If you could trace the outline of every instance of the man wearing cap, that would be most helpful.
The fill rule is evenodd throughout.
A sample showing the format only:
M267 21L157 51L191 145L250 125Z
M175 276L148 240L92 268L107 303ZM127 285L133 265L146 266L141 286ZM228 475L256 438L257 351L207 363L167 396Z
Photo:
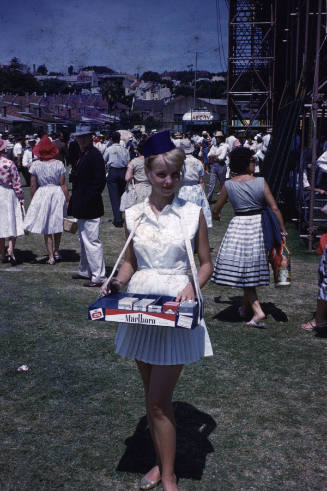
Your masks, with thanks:
M223 134L221 131L217 131L215 135L217 143L217 146L212 146L209 152L208 156L212 163L210 167L209 189L208 191L207 198L210 203L211 198L214 191L217 179L221 189L225 182L226 178L227 168L226 164L228 156L228 145L225 143Z
M125 176L128 162L130 161L129 151L120 144L120 133L115 131L112 135L113 144L108 147L107 148L104 154L104 160L106 164L107 174L107 185L114 218L113 216L113 223L115 227L123 227L123 222L122 215L120 211L120 205L121 197L125 190L126 185Z
M72 193L68 208L68 214L73 216L78 219L78 229L81 248L81 255L78 273L72 276L73 279L81 279L90 280L82 284L86 287L96 287L101 285L105 279L106 275L102 244L99 237L100 229L100 218L104 213L104 208L101 194L106 184L105 169L103 158L100 152L94 147L92 139L92 130L91 126L85 125L80 125L74 134L81 150L81 155L77 163L74 175L72 181L73 186Z

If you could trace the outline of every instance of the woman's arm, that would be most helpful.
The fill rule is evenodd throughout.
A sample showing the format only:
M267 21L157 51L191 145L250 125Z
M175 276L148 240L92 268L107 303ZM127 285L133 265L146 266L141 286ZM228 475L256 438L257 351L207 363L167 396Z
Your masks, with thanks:
M208 233L206 222L203 214L201 209L199 220L199 226L198 231L195 238L195 247L197 251L200 263L200 267L197 275L200 287L204 286L212 274L213 268L210 252L210 248L209 244ZM192 281L188 283L184 289L177 295L176 300L180 302L186 300L194 300L195 296L195 289Z
M30 187L31 191L31 197L32 199L36 191L38 186L37 185L37 177L35 175L31 175Z
M200 177L199 180L199 184L200 184L202 189L203 189L204 192L205 190L205 186L204 182L203 177Z
M119 270L118 275L111 280L110 284L107 285L106 290L102 293L105 295L109 295L110 293L114 293L118 292L121 288L127 284L137 269L137 262L133 248L132 242L130 242L126 250L124 260ZM127 229L125 227L125 233L127 239L129 234Z
M128 167L125 174L125 181L128 182L133 178L133 170Z
M227 201L228 197L225 184L221 190L219 197L212 211L212 215L215 220L220 220L221 216L221 213L220 213L223 207Z
M63 173L60 177L60 185L65 196L65 197L67 204L69 203L70 197L67 186L65 182L65 176Z
M284 243L286 242L286 238L287 233L285 227L285 226L282 215L274 198L266 181L264 183L264 194L265 200L275 215L279 224L282 235L283 235L283 239Z

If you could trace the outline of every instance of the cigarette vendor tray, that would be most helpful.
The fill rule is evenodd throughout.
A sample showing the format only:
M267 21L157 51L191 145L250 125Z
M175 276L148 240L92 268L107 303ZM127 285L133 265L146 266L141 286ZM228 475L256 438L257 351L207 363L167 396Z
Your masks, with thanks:
M90 320L97 321L123 322L134 324L140 324L156 326L167 326L171 327L191 329L195 328L198 323L199 306L197 301L187 301L180 303L176 302L174 297L151 295L132 293L116 293L99 299L89 307L88 315Z

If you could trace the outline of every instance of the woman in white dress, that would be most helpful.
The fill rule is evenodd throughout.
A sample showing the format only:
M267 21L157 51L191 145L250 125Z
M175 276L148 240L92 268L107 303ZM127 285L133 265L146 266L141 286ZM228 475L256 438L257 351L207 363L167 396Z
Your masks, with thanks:
M7 141L0 139L0 259L2 263L9 261L12 265L16 265L16 261L14 253L14 249L17 236L24 235L22 208L24 204L24 195L19 174L16 166L13 161L9 160L6 155ZM5 239L9 239L7 253L5 251Z
M33 233L43 234L49 257L47 264L53 265L57 261L61 259L59 251L60 244L63 227L63 218L66 214L66 210L69 199L69 195L67 187L65 183L65 168L62 162L54 158L58 154L58 150L55 144L51 142L48 137L44 135L37 146L34 147L33 152L40 159L33 162L29 170L31 177L31 194L32 200L28 209L24 222L24 228Z
M145 167L147 176L152 186L151 194L145 201L126 210L125 221L128 234L140 218L134 237L127 250L124 261L116 278L111 281L106 293L111 293L128 284L128 292L174 296L177 301L194 300L195 296L193 284L188 275L189 263L181 225L181 220L191 241L196 248L200 264L198 280L201 287L206 283L212 271L212 267L206 222L200 207L193 203L182 200L174 195L180 183L185 156L183 151L175 148L170 139L168 130L152 135L144 144ZM120 324L116 336L116 353L135 359L143 381L148 421L158 462L141 480L140 489L152 489L161 479L164 491L178 491L174 469L176 445L176 435L172 401L172 394L184 364L199 360L203 356L212 356L212 349L204 322L193 329L179 329L163 326L151 326L139 324Z
M200 206L205 217L208 229L212 227L212 219L211 210L204 189L204 183L203 179L204 173L204 168L201 161L193 156L194 147L189 139L181 139L176 141L176 146L184 151L186 158L184 164L185 165L184 170L183 181L178 193L178 197L186 201L190 201Z

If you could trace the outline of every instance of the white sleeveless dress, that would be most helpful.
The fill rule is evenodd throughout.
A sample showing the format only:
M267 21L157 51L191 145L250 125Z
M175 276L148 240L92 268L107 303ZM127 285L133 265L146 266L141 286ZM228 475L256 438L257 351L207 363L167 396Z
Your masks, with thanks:
M38 188L32 199L24 220L24 228L32 233L43 234L53 234L63 232L63 217L66 216L66 202L64 194L60 185L60 177L66 172L64 164L58 160L42 161L36 160L31 166L29 172L37 178Z
M126 210L125 219L128 230L131 231L136 220L142 215L142 219L133 238L133 244L138 266L128 285L128 292L146 294L166 295L175 297L189 282L188 272L190 268L186 249L180 223L182 219L193 246L199 222L200 207L194 203L188 202L175 197L172 203L164 208L157 220L149 204L149 198L142 202ZM140 324L131 324L123 323L119 325L115 339L116 353L148 363L162 365L186 364L199 360L202 356L212 356L212 348L206 327L204 323L191 330L162 326L151 326Z

